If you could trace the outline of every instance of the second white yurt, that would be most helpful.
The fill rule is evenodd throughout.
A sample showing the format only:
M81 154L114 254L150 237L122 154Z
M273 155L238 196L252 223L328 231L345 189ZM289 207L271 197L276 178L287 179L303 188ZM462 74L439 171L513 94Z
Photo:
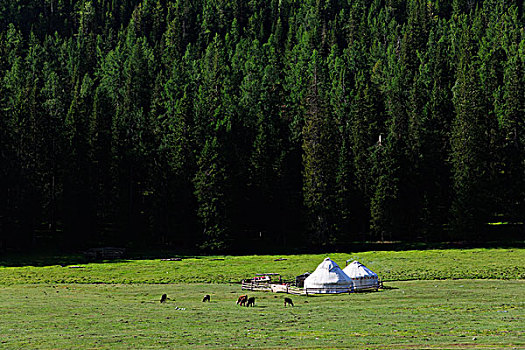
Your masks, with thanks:
M352 281L355 291L364 290L370 290L372 289L377 290L379 287L379 282L378 275L364 265L357 261L353 261L344 268L343 271Z
M304 289L307 294L316 294L339 293L351 292L352 288L352 282L339 266L329 258L326 258L317 268L313 273L304 280Z

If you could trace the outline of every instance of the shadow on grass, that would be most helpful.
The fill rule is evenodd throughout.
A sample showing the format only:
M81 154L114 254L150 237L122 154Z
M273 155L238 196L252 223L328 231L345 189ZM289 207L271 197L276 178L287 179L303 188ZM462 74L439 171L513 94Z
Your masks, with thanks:
M383 290L391 290L400 289L397 287L389 286L385 286L385 284L382 289Z
M263 305L257 305L256 303L256 305L248 307L245 308L249 309L253 308L258 309L263 309L268 307Z
M165 263L175 263L187 259L202 259L204 256L190 255L180 255L168 253L146 254L147 255L129 253L125 254L125 258L111 259L97 259L89 258L80 253L74 254L39 253L38 253L36 254L12 254L0 256L0 267L21 267L28 266L41 267L58 265L64 267L75 265L88 264L121 263L130 262L136 260L153 260L168 259Z
M338 248L339 251L344 252L349 251L353 252L374 251L397 251L420 250L433 250L437 249L441 250L454 249L478 249L482 248L491 249L502 249L525 248L525 241L510 240L508 241L460 241L438 242L405 242L401 241L383 242L355 242L341 243Z

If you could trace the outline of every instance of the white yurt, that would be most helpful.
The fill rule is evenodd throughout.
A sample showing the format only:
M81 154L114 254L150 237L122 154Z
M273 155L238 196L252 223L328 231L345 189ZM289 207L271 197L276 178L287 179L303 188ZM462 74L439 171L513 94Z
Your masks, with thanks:
M311 294L343 293L352 291L352 281L343 271L338 265L329 258L326 258L317 268L313 273L304 280L304 287L306 294Z
M373 289L377 290L379 287L379 282L378 275L364 265L357 261L353 261L353 262L347 265L342 271L352 280L355 291ZM349 260L348 259L347 264Z

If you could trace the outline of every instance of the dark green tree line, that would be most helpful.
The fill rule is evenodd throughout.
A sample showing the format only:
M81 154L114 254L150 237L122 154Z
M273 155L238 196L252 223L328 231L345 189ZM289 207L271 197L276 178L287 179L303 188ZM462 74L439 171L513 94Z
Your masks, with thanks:
M525 49L523 4L502 1L432 0L271 1L161 0L13 0L0 3L0 249L24 249L53 246L75 249L94 245L163 246L211 251L225 251L279 246L323 248L367 240L496 240L502 237L522 237L525 208Z

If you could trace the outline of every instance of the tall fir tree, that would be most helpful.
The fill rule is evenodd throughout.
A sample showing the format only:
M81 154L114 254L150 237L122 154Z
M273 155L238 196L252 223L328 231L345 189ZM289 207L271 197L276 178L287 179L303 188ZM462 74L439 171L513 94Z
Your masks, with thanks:
M490 188L490 171L489 159L491 155L489 151L490 137L487 128L487 106L482 89L478 71L479 65L472 53L470 44L469 28L463 33L464 45L459 64L458 72L453 98L456 115L452 125L451 142L451 158L453 174L453 200L451 208L452 218L451 222L455 238L464 238L471 239L478 236L489 218L490 210L488 195Z
M304 185L303 190L305 205L307 209L308 224L312 235L312 244L321 245L333 244L335 225L335 218L333 214L335 206L335 180L337 164L337 154L336 150L337 140L334 121L329 111L326 99L326 76L324 63L318 52L314 50L309 67L310 85L306 94L305 107L305 120L303 130L303 169Z

